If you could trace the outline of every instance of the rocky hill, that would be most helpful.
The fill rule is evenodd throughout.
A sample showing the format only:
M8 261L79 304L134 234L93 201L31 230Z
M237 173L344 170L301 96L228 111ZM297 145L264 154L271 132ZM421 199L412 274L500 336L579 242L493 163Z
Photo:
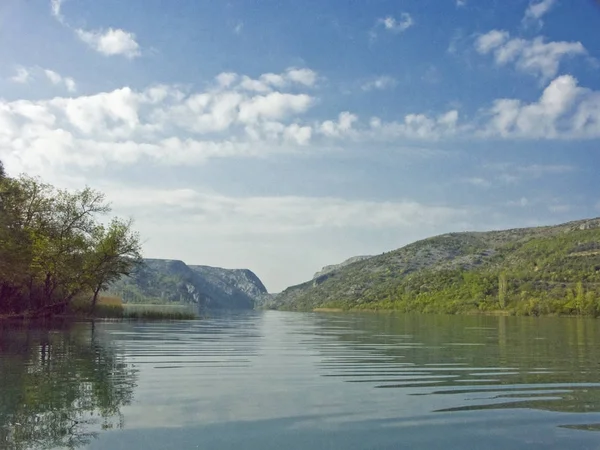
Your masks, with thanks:
M287 288L272 300L270 307L281 309L306 310L318 308L365 309L396 309L407 311L457 313L463 312L504 310L508 313L529 314L598 314L600 308L600 217L553 226L484 232L451 233L426 239L387 253L334 268L305 283Z
M225 309L253 309L256 302L268 296L266 288L258 277L252 271L245 269L227 269L205 266L189 266L182 261L176 260L146 259L143 265L137 269L131 277L124 277L112 286L108 291L122 297L125 302L146 303L169 303L174 302L199 304L201 307Z
M334 271L342 268L348 265L371 258L373 256L367 255L363 256L358 256L352 257L346 260L341 263L333 265L328 265L324 267L313 275L313 279L316 279Z

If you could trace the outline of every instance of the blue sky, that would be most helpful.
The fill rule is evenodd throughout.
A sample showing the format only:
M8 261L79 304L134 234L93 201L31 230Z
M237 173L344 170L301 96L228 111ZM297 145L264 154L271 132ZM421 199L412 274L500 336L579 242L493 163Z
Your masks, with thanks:
M595 1L529 0L279 1L45 0L3 0L0 7L0 156L11 175L26 172L72 190L87 184L106 192L117 214L133 217L144 240L145 256L181 259L188 263L251 268L273 292L310 278L320 267L359 254L377 254L437 233L549 224L600 215L600 194L597 181L600 135L600 7Z

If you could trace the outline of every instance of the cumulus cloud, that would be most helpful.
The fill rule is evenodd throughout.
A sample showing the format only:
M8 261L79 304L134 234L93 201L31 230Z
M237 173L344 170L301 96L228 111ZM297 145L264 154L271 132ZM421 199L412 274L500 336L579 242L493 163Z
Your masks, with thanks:
M527 103L517 99L497 99L490 108L484 111L484 116L487 120L479 134L486 136L496 136L506 138L552 139L591 139L600 137L600 92L578 86L577 80L569 75L563 75L553 80L545 89L537 102Z
M110 28L106 30L100 30L88 31L81 29L75 30L76 34L80 40L96 51L106 56L122 55L130 59L141 56L140 47L136 40L135 34L119 29Z
M140 46L136 40L135 34L121 29L110 28L106 29L88 30L81 28L75 28L73 31L80 40L94 50L106 56L114 56L119 55L131 59L141 55ZM63 25L68 28L72 28L67 22L61 10L64 0L50 0L51 12L52 16ZM67 84L71 85L74 83L70 82Z
M16 83L23 84L28 83L32 78L29 70L23 67L20 66L16 68L16 73L9 79L12 81Z
M247 76L240 77L239 87L246 90L263 93L270 92L277 88L286 88L294 86L307 87L313 87L316 83L318 78L317 73L307 68L292 68L287 69L284 73L279 74L271 73L262 74L257 80ZM227 73L223 73L217 76L219 84L227 86L237 79L237 74Z
M523 24L527 25L529 24L536 23L540 25L543 25L542 17L548 13L556 4L556 0L542 0L538 1L530 1L530 2L523 18Z
M354 123L358 121L358 116L357 116L347 111L339 114L338 121L327 120L320 124L319 131L326 136L330 137L351 136L357 136L357 131L353 127Z
M307 93L287 92L284 88L295 89L296 85L306 88L314 83L317 74L307 69L291 69L279 74L269 74L260 77L273 87L267 92L259 93L244 86L245 77L232 73L219 75L212 86L201 92L185 92L173 86L161 85L137 91L127 87L107 92L69 98L57 97L47 100L0 101L0 156L9 164L13 163L21 170L30 171L52 166L74 165L88 168L105 165L111 162L131 164L142 159L154 160L162 164L199 164L211 158L228 157L258 157L272 153L293 151L310 143L313 136L313 125L298 118L311 108L316 99ZM69 79L47 68L44 73L50 82L69 88ZM273 90L276 85L283 86L282 90Z
M366 82L362 84L361 89L365 91L378 90L383 90L388 89L394 87L397 83L396 79L390 76L380 76Z
M452 110L436 116L432 116L424 114L408 114L400 121L393 121L387 122L377 117L371 118L368 136L373 139L380 140L378 139L393 140L400 139L423 140L435 140L444 137L448 137L456 135L459 131L459 125L458 123L459 115L457 110Z
M73 78L69 77L63 77L58 73L49 69L44 69L44 73L50 82L55 85L62 85L70 92L76 92L76 84Z
M562 60L569 57L586 55L587 51L580 42L568 42L564 41L548 42L542 37L537 37L531 40L516 38L510 38L510 34L506 31L500 30L493 30L478 37L475 42L475 47L478 53L484 55L492 53L497 65L506 65L512 62L519 71L539 77L543 82L557 75Z

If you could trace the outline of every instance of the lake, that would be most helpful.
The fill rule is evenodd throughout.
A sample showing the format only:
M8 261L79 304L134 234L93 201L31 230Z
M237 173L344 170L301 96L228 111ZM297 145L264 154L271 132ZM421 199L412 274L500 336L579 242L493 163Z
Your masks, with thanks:
M600 321L562 318L471 317L379 314L293 313L271 311L217 315L198 321L166 323L116 322L57 324L45 327L0 325L0 449L66 448L105 449L249 449L254 450L307 449L600 449Z

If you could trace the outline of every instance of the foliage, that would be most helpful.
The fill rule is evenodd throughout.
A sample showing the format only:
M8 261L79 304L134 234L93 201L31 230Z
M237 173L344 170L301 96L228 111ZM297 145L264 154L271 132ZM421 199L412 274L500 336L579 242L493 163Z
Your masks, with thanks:
M31 177L8 178L0 170L0 314L19 315L51 315L64 312L75 297L89 294L90 300L95 303L99 291L113 281L131 272L141 259L139 237L132 229L132 223L115 218L107 225L100 223L99 217L111 211L102 194L90 188L74 192L60 190Z
M600 218L556 226L480 233L454 233L420 241L400 249L353 264L329 274L324 280L316 280L289 288L274 299L275 307L282 309L340 308L345 309L417 311L427 313L496 313L526 315L600 315Z
M125 422L120 408L131 403L136 382L136 371L114 348L102 341L91 325L36 327L27 328L21 324L17 327L5 322L0 324L0 345L2 360L0 367L0 390L0 448L13 450L85 447L102 429L121 428Z

